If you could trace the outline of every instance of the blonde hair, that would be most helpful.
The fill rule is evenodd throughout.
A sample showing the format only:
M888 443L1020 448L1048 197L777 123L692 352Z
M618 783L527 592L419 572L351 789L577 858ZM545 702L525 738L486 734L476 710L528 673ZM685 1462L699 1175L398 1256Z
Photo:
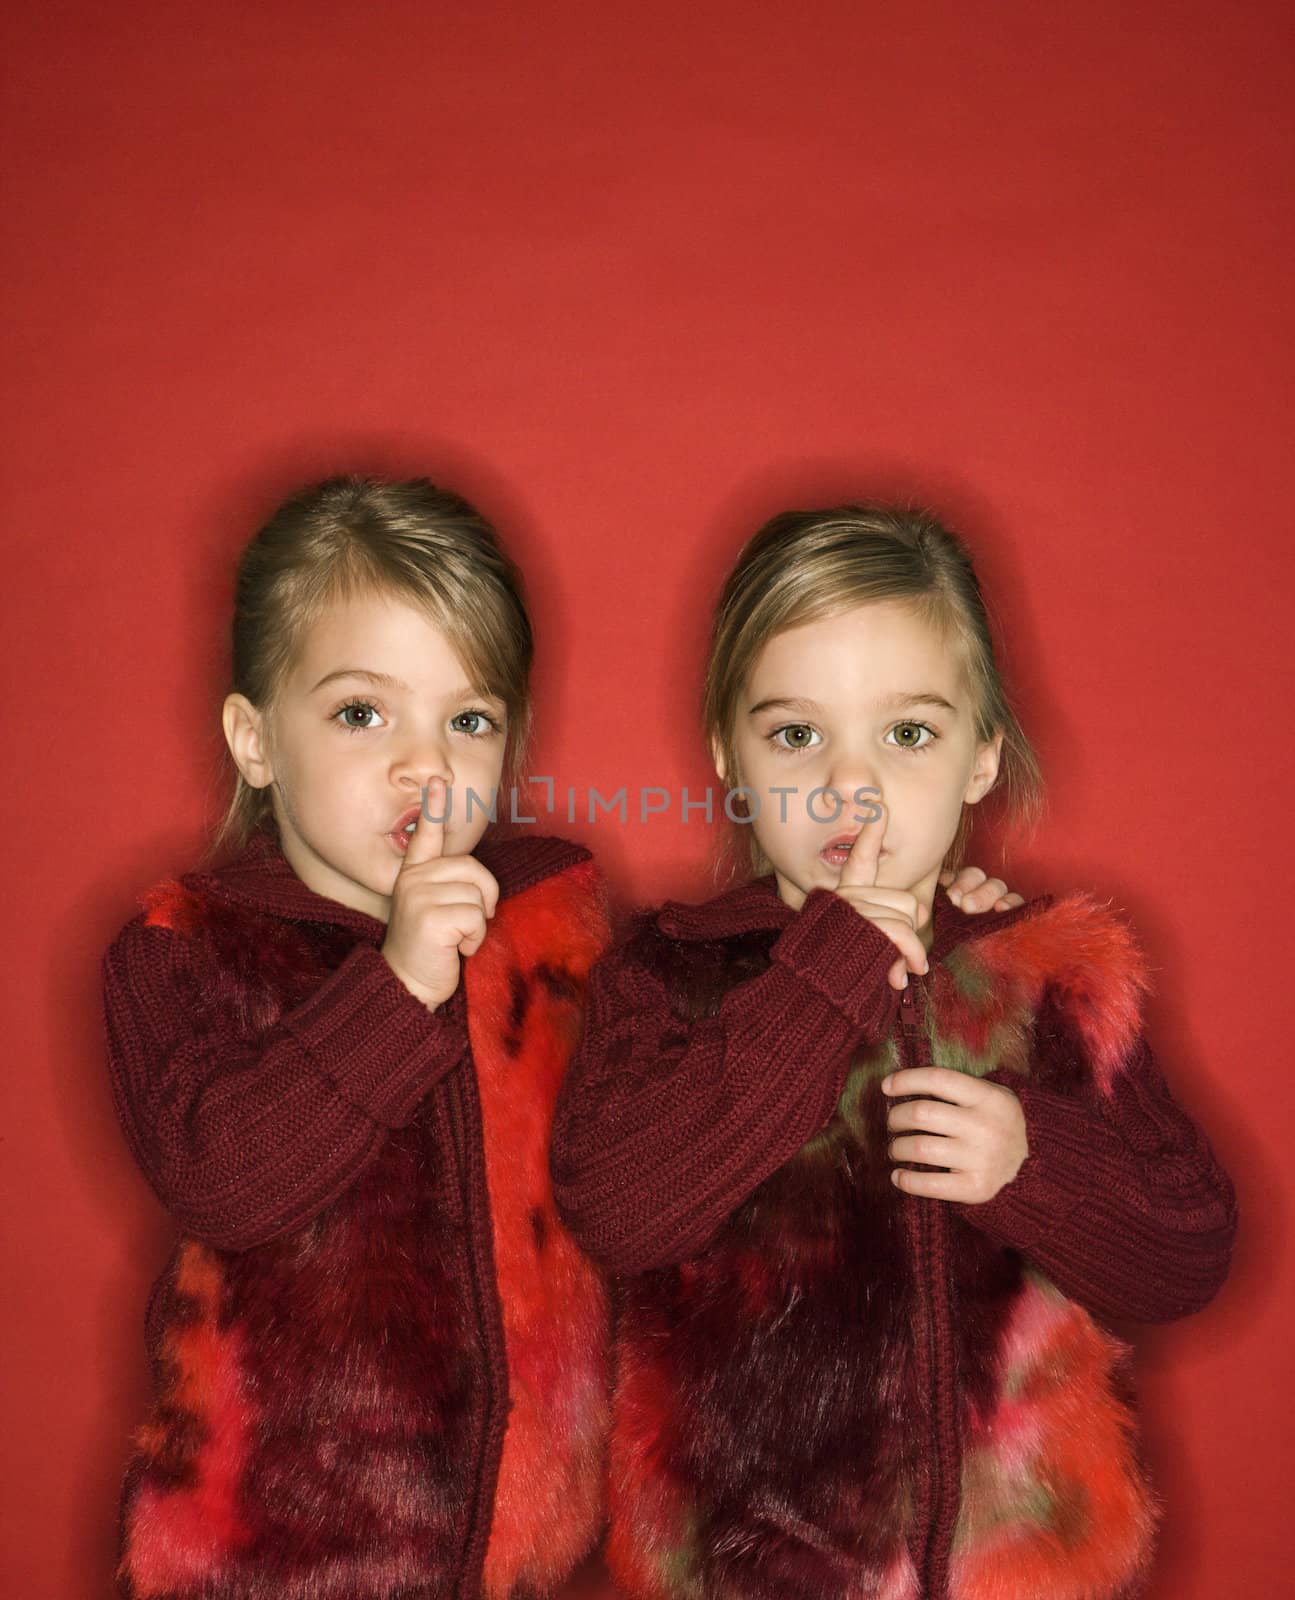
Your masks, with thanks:
M310 625L333 603L367 592L390 596L422 610L451 642L479 692L499 697L506 707L507 737L504 783L511 782L522 766L531 722L530 677L533 637L518 570L501 549L493 526L466 500L421 478L398 481L351 475L330 478L302 489L280 505L242 552L237 569L232 630L232 692L240 693L262 712L272 711ZM233 792L207 852L209 859L226 849L239 850L272 816L271 789L249 786L226 751L226 770L233 771Z
M869 603L899 601L940 632L960 651L962 673L974 699L977 742L1003 734L998 775L991 791L1013 826L1033 827L1043 808L1043 781L1038 759L1009 703L995 658L987 612L969 550L930 513L876 505L848 505L828 510L785 512L768 521L745 545L724 586L713 618L703 696L703 727L713 749L720 751L730 788L742 782L734 743L740 697L762 649L777 633ZM728 842L730 877L737 872L736 835L747 832L753 873L772 869L749 824L737 824ZM972 808L964 805L959 826L943 865L960 867L973 829Z

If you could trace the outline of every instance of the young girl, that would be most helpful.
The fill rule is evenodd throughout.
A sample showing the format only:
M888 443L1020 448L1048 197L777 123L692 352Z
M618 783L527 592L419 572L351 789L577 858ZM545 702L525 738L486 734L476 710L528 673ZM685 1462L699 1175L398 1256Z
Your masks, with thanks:
M412 1600L550 1593L600 1531L606 1417L604 1288L556 1218L546 1168L552 1102L576 1032L587 971L606 939L601 894L587 850L553 838L483 838L492 791L516 770L527 731L531 633L516 574L486 522L465 502L427 483L337 478L287 501L246 549L239 569L233 629L233 685L222 719L238 775L218 843L233 859L156 886L104 958L105 1000L113 1094L133 1154L183 1233L150 1300L146 1322L157 1399L126 1478L121 1514L120 1594L140 1600Z
M552 1160L559 1210L587 1250L621 1274L611 1460L610 1570L629 1596L729 1600L1104 1600L1129 1593L1147 1568L1155 1509L1134 1445L1125 1347L1103 1326L1107 1318L1166 1320L1201 1308L1224 1279L1235 1223L1232 1188L1197 1129L1171 1099L1138 1025L1146 968L1122 920L1085 894L1035 900L972 919L934 893L943 866L960 858L974 805L998 788L1026 815L1038 800L1037 766L998 678L983 601L966 550L929 516L851 507L775 518L746 547L723 593L713 631L704 716L720 779L743 793L758 877L704 905L665 904L594 971L584 1041L558 1101Z

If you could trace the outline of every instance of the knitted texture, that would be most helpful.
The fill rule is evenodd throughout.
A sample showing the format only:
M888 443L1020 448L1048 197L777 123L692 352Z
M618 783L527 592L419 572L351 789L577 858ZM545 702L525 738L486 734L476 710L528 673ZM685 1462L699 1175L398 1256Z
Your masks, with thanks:
M477 853L501 884L498 910L452 1001L431 1012L407 992L379 953L385 924L316 895L297 880L271 835L260 835L230 867L159 885L105 957L105 1004L113 1091L131 1147L184 1231L150 1301L146 1327L156 1395L122 1494L119 1593L137 1600L404 1600L548 1593L591 1545L599 1529L605 1401L605 1292L554 1216L542 1143L516 1141L516 1125L529 1114L544 1129L577 1031L588 969L607 938L601 896L587 851L552 840L483 841ZM562 1495L532 1512L530 1451L542 1451ZM553 1265L563 1302L529 1292Z
M608 1554L614 1576L631 1597L699 1595L752 1600L807 1594L839 1600L1113 1600L1137 1587L1148 1561L1155 1508L1135 1451L1125 1346L1101 1324L1104 1316L1170 1318L1205 1305L1225 1276L1236 1218L1231 1186L1198 1130L1171 1099L1139 1033L1142 961L1121 920L1084 895L972 918L937 899L930 974L898 997L885 982L895 947L836 896L817 890L793 913L765 878L701 907L665 907L594 972L586 1037L559 1102L553 1157L556 1198L578 1238L621 1273ZM955 1206L903 1194L891 1183L883 1076L899 1067L932 1064L994 1079L1020 1094L1031 1152L1017 1178L986 1206Z

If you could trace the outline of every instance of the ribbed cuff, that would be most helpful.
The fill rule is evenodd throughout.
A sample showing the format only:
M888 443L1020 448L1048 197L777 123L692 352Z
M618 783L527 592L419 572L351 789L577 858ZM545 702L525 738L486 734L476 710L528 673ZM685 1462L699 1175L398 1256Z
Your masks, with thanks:
M1101 1165L1102 1144L1113 1137L1095 1118L1093 1112L1072 1097L1039 1087L1016 1074L988 1075L1013 1091L1020 1101L1025 1118L1029 1154L1015 1177L991 1200L982 1204L957 1204L956 1209L977 1228L1013 1248L1026 1252L1061 1227L1084 1200L1092 1195Z
M882 1037L899 994L890 985L886 974L901 952L877 927L831 890L815 889L808 894L796 917L772 945L771 957L786 966L873 1039Z
M461 988L433 1013L406 988L378 949L363 943L356 945L318 990L284 1020L319 1070L335 1084L340 1094L381 1124L393 1128L405 1126L432 1085L462 1058L468 1047Z

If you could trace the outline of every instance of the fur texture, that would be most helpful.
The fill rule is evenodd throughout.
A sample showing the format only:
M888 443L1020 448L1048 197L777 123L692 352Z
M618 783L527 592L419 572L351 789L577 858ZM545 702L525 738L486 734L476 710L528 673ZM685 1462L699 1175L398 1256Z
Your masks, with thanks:
M966 1222L950 1215L946 1268L931 1282L912 1203L890 1183L883 1075L909 1061L894 1033L855 1060L832 1122L753 1193L699 1259L636 1276L625 1288L613 1415L609 1558L615 1579L638 1600L918 1600L922 1583L908 1543L930 1514L932 1398L922 1374L926 1293L952 1328L962 1450L960 1507L951 1545L948 1590L951 1600L1111 1600L1145 1565L1154 1513L1137 1461L1131 1414L1122 1396L1126 1351L1083 1310ZM1145 973L1126 928L1087 896L1075 896L952 949L928 982L927 1032L934 1063L969 1073L1038 1071L1032 1041L1041 1017L1079 1043L1061 1056L1048 1086L1108 1090L1134 1042ZM684 1018L712 1011L725 987L751 971L751 939L688 948L646 929L639 948L671 982Z
M467 1514L481 1491L495 1511L482 1582L489 1597L547 1592L591 1545L600 1527L606 1343L604 1289L557 1222L548 1188L546 1149L554 1095L577 1031L586 972L607 938L590 863L581 863L502 900L483 948L466 965L469 1030L478 1080L487 1194L473 1195L451 1127L473 1126L455 1074L431 1091L408 1126L394 1131L346 1194L296 1231L239 1253L182 1238L149 1304L148 1331L157 1399L125 1481L119 1585L126 1600L435 1600L462 1592ZM251 1039L308 996L343 957L354 935L217 903L173 882L149 895L146 920L205 944L220 980L189 996L195 1028L217 1019ZM477 1296L469 1245L472 1214L487 1204L508 1361L511 1410L498 1477L480 1484L486 1411L482 1315L496 1315L494 1293Z
M587 909L594 904L593 866L587 863L569 870L560 895L551 891L522 916L495 922L491 937L467 966L469 1029L480 1087L497 1281L503 1313L511 1402L484 1571L484 1593L506 1597L517 1583L544 1592L568 1572L591 1545L601 1526L608 1405L604 1368L593 1356L602 1348L608 1312L601 1278L557 1219L548 1173L548 1148L556 1093L579 1031L579 1004L591 960L603 940Z

